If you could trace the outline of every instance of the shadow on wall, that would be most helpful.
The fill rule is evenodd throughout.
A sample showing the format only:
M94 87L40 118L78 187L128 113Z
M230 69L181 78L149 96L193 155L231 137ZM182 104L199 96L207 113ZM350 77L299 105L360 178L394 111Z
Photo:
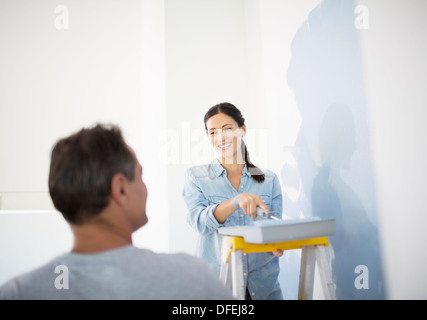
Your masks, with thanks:
M367 32L355 28L355 4L351 1L325 0L309 14L307 21L300 28L293 39L291 51L291 59L287 74L288 84L294 91L295 99L302 117L302 123L296 143L286 151L292 159L283 166L281 175L284 188L284 215L290 218L313 217L336 218L336 234L329 239L334 252L332 266L338 299L385 299L382 267L377 224L377 215L375 189L375 175L372 166L366 97L363 79L363 66L360 53L358 32ZM285 277L296 277L297 268L291 266L299 263L297 255L290 253L283 260L281 280L285 298L296 298L297 285L285 286L292 282ZM293 162L297 165L288 165Z

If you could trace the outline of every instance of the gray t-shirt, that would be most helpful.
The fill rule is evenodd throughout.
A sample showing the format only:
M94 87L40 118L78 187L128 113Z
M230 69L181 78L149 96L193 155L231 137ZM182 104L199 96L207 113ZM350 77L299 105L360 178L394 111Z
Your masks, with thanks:
M230 291L224 287L218 278L204 261L200 259L187 254L161 254L129 245L127 246L95 254L85 254L69 253L58 256L46 264L32 271L10 280L0 287L0 299L37 299L41 300L56 299L99 299L188 300L229 300L234 299Z

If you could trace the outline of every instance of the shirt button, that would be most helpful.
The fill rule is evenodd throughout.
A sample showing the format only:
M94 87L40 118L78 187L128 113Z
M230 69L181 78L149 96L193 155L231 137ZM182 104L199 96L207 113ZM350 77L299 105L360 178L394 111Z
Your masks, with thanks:
M244 214L241 214L240 217L244 217Z
M255 292L252 292L251 295L254 296L255 296Z
M243 275L246 276L247 276L247 273L245 271Z
M248 253L243 253L244 256L248 255L246 254Z
M243 187L245 186L241 185L241 189L245 188Z

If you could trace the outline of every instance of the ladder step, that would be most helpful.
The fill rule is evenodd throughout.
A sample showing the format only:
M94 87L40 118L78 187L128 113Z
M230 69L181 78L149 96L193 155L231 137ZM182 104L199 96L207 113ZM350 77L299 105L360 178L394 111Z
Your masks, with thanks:
M220 278L224 285L232 290L233 295L238 299L244 300L245 296L244 279L243 275L242 254L246 253L269 252L277 250L283 250L302 249L301 254L300 276L299 281L298 299L305 300L313 298L314 279L316 260L318 266L320 278L324 294L326 299L336 299L335 286L333 282L331 264L326 249L329 243L327 237L323 237L306 239L266 244L254 244L245 242L243 237L233 236L224 236L222 240L221 253L221 263Z

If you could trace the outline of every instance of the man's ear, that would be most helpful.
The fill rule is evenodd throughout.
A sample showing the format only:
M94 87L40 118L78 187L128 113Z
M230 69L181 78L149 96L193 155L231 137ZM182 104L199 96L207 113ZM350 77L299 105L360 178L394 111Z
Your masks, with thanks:
M125 176L121 173L116 173L113 177L111 181L111 195L112 199L121 205L124 203L126 196L126 191L127 183L126 185L127 180Z

